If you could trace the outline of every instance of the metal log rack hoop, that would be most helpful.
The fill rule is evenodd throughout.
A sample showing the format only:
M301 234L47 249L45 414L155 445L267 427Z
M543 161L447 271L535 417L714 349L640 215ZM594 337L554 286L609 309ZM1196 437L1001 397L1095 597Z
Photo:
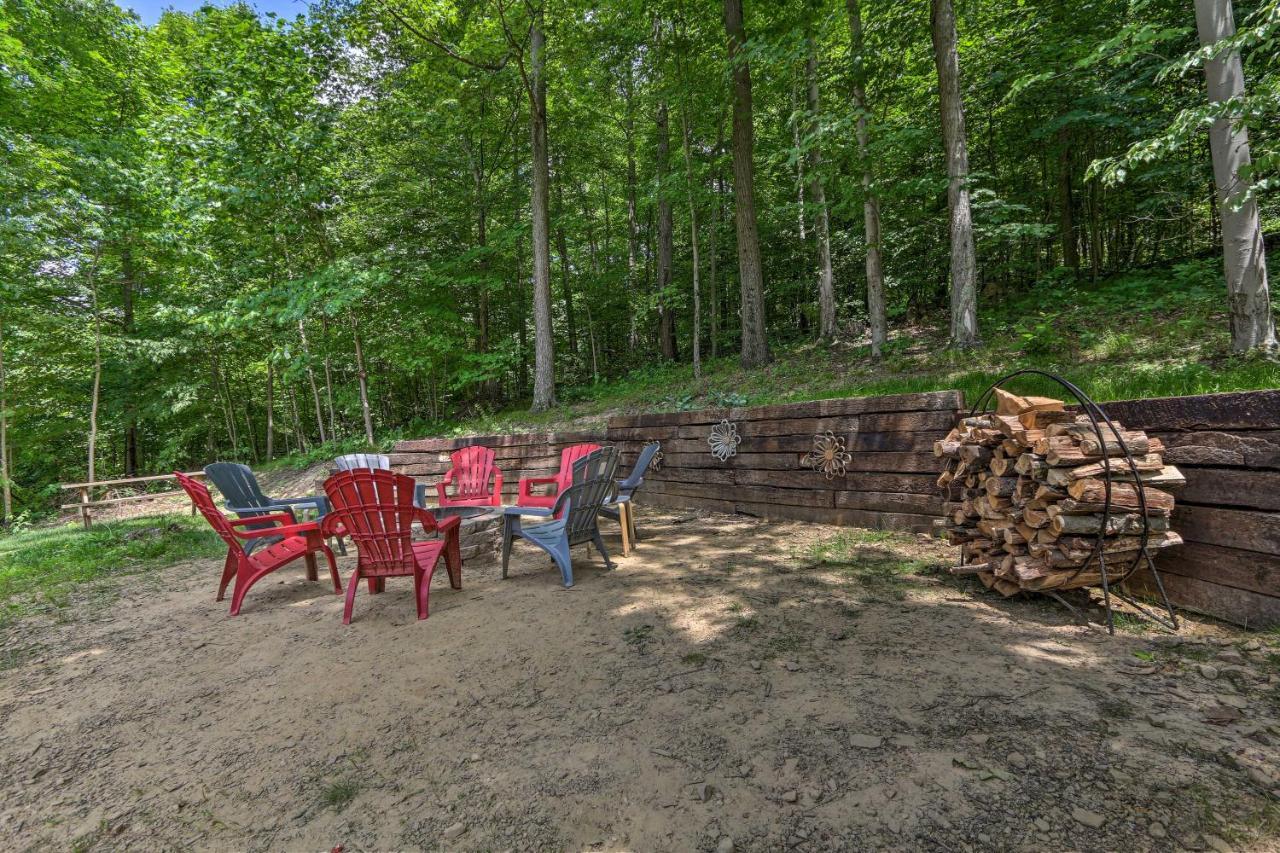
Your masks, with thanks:
M1033 368L1024 368L998 379L987 388L970 409L969 418L988 412L997 390L1016 378L1032 375L1042 377L1056 383L1072 395L1088 419L1103 451L1102 459L1104 494L1101 527L1091 556L1082 563L1067 581L1077 578L1096 559L1101 580L1108 632L1115 635L1112 595L1120 598L1155 623L1170 631L1178 631L1178 620L1148 548L1150 529L1144 485L1131 453L1119 431L1105 411L1075 384L1056 374ZM1108 576L1104 545L1112 509L1112 458L1105 453L1107 441L1101 429L1104 422L1119 446L1133 479L1142 523L1138 552L1129 566L1114 579ZM1119 587L1145 565L1154 581L1167 617L1150 610ZM1054 590L1046 590L1048 594L1079 617L1079 611Z

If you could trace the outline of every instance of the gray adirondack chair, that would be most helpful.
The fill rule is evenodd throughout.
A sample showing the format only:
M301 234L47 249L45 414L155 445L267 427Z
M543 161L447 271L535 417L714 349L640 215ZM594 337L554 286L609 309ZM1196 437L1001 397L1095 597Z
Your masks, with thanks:
M624 557L629 555L631 547L638 537L635 525L633 495L640 489L644 482L644 475L661 446L659 442L653 442L643 447L627 479L619 480L616 494L613 500L601 508L600 515L620 522Z
M329 510L328 498L321 496L277 499L266 496L262 491L251 469L243 464L231 462L215 462L203 468L207 479L215 485L223 496L225 508L242 519L273 514L284 510L297 521L295 510L314 509L318 518L322 518ZM280 541L280 537L263 537L254 539L245 548L247 554ZM269 523L262 525L249 525L248 530L274 526Z
M392 470L389 457L382 454L354 453L335 457L334 462L339 471L343 471L361 468L376 470ZM428 488L427 484L419 483L415 485L414 502L418 507L426 508L426 495Z
M599 510L612 496L615 486L614 479L617 463L617 450L612 447L605 447L591 453L574 463L572 485L560 493L552 508L524 507L508 507L504 513L502 577L507 578L511 546L514 539L522 538L547 551L559 568L565 588L573 587L571 547L591 541L599 551L608 569L616 568L606 552L598 525ZM521 515L542 517L549 520L529 525L522 524Z

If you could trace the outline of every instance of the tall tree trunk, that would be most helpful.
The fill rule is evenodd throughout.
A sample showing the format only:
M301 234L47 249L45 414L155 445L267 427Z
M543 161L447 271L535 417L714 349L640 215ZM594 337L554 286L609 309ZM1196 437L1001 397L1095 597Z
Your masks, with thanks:
M1080 265L1074 218L1074 201L1072 183L1072 145L1069 132L1064 128L1059 133L1059 236L1062 247L1063 265L1078 273Z
M1209 133L1214 175L1220 212L1233 352L1256 350L1275 355L1278 347L1270 303L1265 254L1257 205L1248 175L1251 159L1247 130L1232 117L1223 116L1214 121ZM1244 95L1244 82L1241 58L1238 50L1221 51L1206 62L1205 69L1209 101L1216 104ZM1200 44L1208 47L1235 34L1232 0L1194 0Z
M950 336L952 347L968 347L978 344L976 280L977 276L968 175L969 169L958 56L956 24L951 0L931 0L931 31L938 74L943 133L949 177L948 198L950 214L951 280L951 313Z
M132 379L132 371L131 366L125 370L124 431L124 472L126 477L136 476L139 470L139 458L137 416L137 404ZM134 330L134 314L135 270L131 245L126 242L121 250L122 335L126 340L126 352L132 352L132 347L129 342Z
M715 155L715 202L712 208L712 218L709 242L710 265L709 270L708 293L710 321L710 354L712 359L719 358L720 319L721 315L721 300L719 292L718 276L719 235L723 218L723 200L725 193L725 184L721 166L721 159L724 149L723 115L718 125Z
M566 217L563 198L564 164L563 158L558 158L555 184L557 217L556 234L557 249L560 261L563 297L565 309L565 324L571 365L576 363L579 352L579 347L575 309L570 270L565 223Z
M327 315L321 314L321 320L322 342L324 346L323 364L325 401L328 415L329 436L331 440L337 441L336 416L333 394L334 381L333 381L329 325Z
M303 428L297 403L296 394L291 385L288 390L294 431L296 436L295 440L300 450L305 450L309 449L309 441Z
M272 362L268 358L267 365L266 408L266 436L265 457L268 462L274 458L274 432L275 428L274 419L274 370Z
M701 308L699 231L691 143L691 130L687 95L683 102L681 112L683 153L686 173L686 186L690 226L690 237L692 257L692 287L693 307L692 330L692 363L694 379L702 376L701 363Z
M656 163L658 220L657 225L657 286L659 321L659 338L662 357L670 362L678 357L674 313L668 304L671 296L673 257L673 205L668 195L667 180L669 173L669 151L670 147L668 109L666 101L659 101L655 119L657 134L657 150Z
M8 447L7 393L4 357L3 317L0 317L0 496L0 526L6 526L13 517L11 483L11 473L9 461Z
M351 311L350 316L354 346L363 422L366 440L371 448L374 444L374 438L369 400L367 374L358 327L358 323L355 312Z
M763 276L759 245L754 195L752 89L749 65L745 57L740 55L747 40L743 19L742 0L723 0L724 21L728 38L728 53L732 65L733 97L733 129L732 133L735 213L741 295L741 323L742 329L741 364L748 368L764 365L771 360L766 334Z
M634 86L632 64L628 62L624 83L625 105L624 130L627 158L627 222L628 244L628 294L639 293L638 273L639 237L636 154L633 106L633 90ZM630 305L628 341L632 350L637 349L639 344L638 325L634 305Z
M851 35L851 48L853 67L853 96L858 115L856 126L856 135L862 170L862 182L864 197L864 237L866 248L867 303L871 338L871 354L873 359L881 359L887 340L887 327L881 245L881 227L879 202L869 150L868 118L870 114L866 92L867 66L860 5L860 0L847 0L847 11Z
M101 341L101 323L99 310L97 286L95 280L98 257L96 253L89 271L89 282L94 331L94 373L87 443L87 475L86 482L94 482L96 478L96 449L102 368Z
M211 376L215 391L223 408L225 424L233 455L238 455L239 451L238 433L235 424L234 412L229 393L229 386L224 382L216 349L211 354Z
M306 366L306 371L313 399L321 445L327 443L328 439L321 405L321 401L315 377L311 364L311 355L305 328L305 321L300 317L298 321L298 329L301 345ZM328 371L328 363L326 358L326 382Z
M833 341L837 335L837 322L828 215L824 186L821 177L821 151L818 140L820 135L819 96L817 50L814 37L810 31L806 38L807 55L806 70L807 103L809 115L811 142L808 150L809 168L809 190L810 202L814 208L814 224L818 249L819 276L820 338L825 341Z
M546 103L545 60L545 35L542 28L542 9L540 5L534 13L530 28L530 125L532 156L532 190L531 197L535 342L535 362L532 410L538 412L547 410L555 405L554 346L551 316L549 220L549 175Z

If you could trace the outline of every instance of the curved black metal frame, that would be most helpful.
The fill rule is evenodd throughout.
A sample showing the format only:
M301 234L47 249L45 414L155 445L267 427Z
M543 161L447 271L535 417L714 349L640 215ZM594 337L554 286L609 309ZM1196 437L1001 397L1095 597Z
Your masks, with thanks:
M1105 448L1107 442L1100 423L1105 423L1118 443L1135 485L1143 527L1141 532L1138 552L1130 566L1114 580L1109 578L1104 547L1105 535L1111 516L1113 467L1112 458L1104 453L1102 457L1104 488L1104 499L1101 523L1102 535L1098 536L1092 554L1075 572L1070 579L1077 577L1096 560L1101 580L1109 634L1114 634L1114 620L1111 599L1113 594L1141 612L1153 621L1172 631L1178 630L1177 618L1148 549L1150 529L1144 485L1132 456L1122 436L1108 415L1080 388L1065 378L1039 369L1027 368L1010 373L991 384L970 408L969 418L987 411L997 390L1013 379L1028 375L1037 375L1055 382L1072 395L1088 418L1101 447ZM1119 589L1145 562L1156 584L1169 619L1156 614ZM1074 608L1053 589L1044 591L1074 612Z

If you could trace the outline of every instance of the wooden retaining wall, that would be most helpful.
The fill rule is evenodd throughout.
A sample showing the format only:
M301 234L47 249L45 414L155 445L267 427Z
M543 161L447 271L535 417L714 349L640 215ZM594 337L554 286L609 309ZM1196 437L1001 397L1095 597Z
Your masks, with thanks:
M514 503L519 477L553 475L563 446L586 441L617 445L623 453L620 470L628 472L641 446L656 439L663 443L662 467L647 475L642 502L658 506L699 508L771 518L927 532L942 509L935 480L942 467L931 448L965 408L961 393L949 391L879 397L836 399L793 404L614 417L604 429L588 432L477 436L399 442L391 458L397 470L434 482L449 468L449 451L475 443L493 447L505 475L504 496ZM1166 441L1166 460L1182 469L1187 481L1173 523L1187 544L1162 551L1158 565L1175 604L1253 627L1280 625L1280 391L1255 392L1105 403L1108 413L1128 427L1145 429ZM844 475L829 479L800 463L818 435L829 431L842 438L852 458ZM736 455L723 462L712 457L707 439L713 425L725 419L735 423L742 438Z
M1170 597L1178 605L1252 627L1280 626L1280 390L1137 400L1103 404L1107 414L1127 427L1144 429L1166 442L1165 461L1180 468L1188 482L1178 495L1172 527L1184 538L1186 544L1162 552L1156 564ZM1136 580L1149 589L1150 578Z

